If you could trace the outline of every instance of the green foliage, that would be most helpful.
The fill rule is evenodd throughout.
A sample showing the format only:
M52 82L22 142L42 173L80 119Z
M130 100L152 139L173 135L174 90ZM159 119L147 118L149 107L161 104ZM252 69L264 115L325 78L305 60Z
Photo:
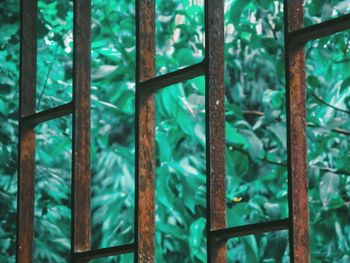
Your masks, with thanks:
M170 0L166 1L160 0L156 0L157 19L156 20L156 35L157 53L156 62L158 75L200 62L204 59L204 0Z
M267 263L278 263L276 262L285 263L290 262L289 258L288 235L288 231L277 231L279 232L274 232L262 234L255 236L251 235L232 239L228 240L227 246L230 252L228 256L228 262L247 262L256 263L260 262Z
M225 17L226 30L225 51L226 73L225 79L226 89L226 102L227 120L226 124L227 162L228 225L233 226L287 217L286 205L287 201L287 180L286 167L282 165L277 165L273 163L284 163L286 159L286 138L284 80L283 14L283 7L281 2L267 4L266 2L228 1L228 6ZM238 203L234 201L234 197L241 199ZM241 15L236 14L238 9L242 10ZM243 217L237 216L244 213Z
M225 7L226 165L227 173L227 226L236 226L284 218L288 217L287 184L287 167L283 22L283 1L251 0L225 0ZM92 216L92 248L100 248L133 242L134 206L134 164L135 144L134 140L135 62L135 2L131 0L110 1L92 0L91 104L92 124L91 128ZM349 202L350 197L349 162L350 107L349 36L348 32L312 42L306 48L307 76L307 101L310 227L312 262L348 262L350 253ZM202 76L160 91L156 95L156 262L206 262L206 247L205 112L204 107L205 81ZM35 261L40 262L67 262L70 248L70 199L71 119L66 118L37 126L35 221ZM15 248L16 184L19 35L19 0L8 0L0 3L0 139L0 262L14 262ZM42 110L69 102L72 96L72 1L40 0L38 6L37 109ZM158 0L156 27L157 52L156 63L158 75L200 62L204 57L204 0ZM262 235L242 237L228 241L228 258L230 262L289 262L288 232L281 231ZM313 24L348 12L348 1L306 1L305 25ZM132 262L132 255L97 260L93 262Z
M54 120L40 125L36 128L36 160L35 173L36 177L35 186L35 205L34 213L35 217L34 228L35 243L34 244L34 262L68 262L70 255L70 230L71 216L70 203L71 197L70 193L71 185L71 170L69 169L71 165L71 118L63 118L58 120ZM62 162L68 168L62 169Z
M350 125L349 116L350 112L349 73L349 42L350 36L349 32L344 32L309 43L306 50L307 74L307 103L307 121L315 128L308 128L307 133L308 137L309 189L309 213L311 230L310 235L312 257L314 262L346 262L350 260L349 254L350 250L350 232L348 219L350 215L349 202L349 192L350 182L349 178L350 170L348 166L349 154L349 135Z
M326 0L320 1L308 0L304 0L304 9L306 14L305 19L305 25L310 25L315 24L349 13L350 9L350 0Z
M37 32L38 36L37 45L37 110L39 111L70 102L72 95L72 59L73 37L72 33L73 27L73 2L69 0L53 1L55 0L38 0L38 19Z
M19 27L19 8L17 0L10 0L0 2L0 101L0 262L15 262L15 254L16 216L17 168L16 163L17 155L17 130L18 124L17 120L18 82L19 41L18 33Z
M227 225L231 227L272 220L276 220L288 217L286 151L286 125L284 79L283 1L226 1L225 24L225 45L226 127L227 218ZM282 257L288 249L287 242L282 242L275 250L262 245L267 240L258 236L249 236L243 238L231 240L228 244L228 258L233 262L282 262ZM269 243L278 242L277 235L272 234L268 237Z
M125 254L123 255L117 256L113 256L105 258L94 259L89 261L91 263L97 263L114 262L133 262L133 254Z
M92 117L91 134L91 158L92 186L91 204L92 212L92 247L97 248L106 247L129 243L133 241L134 213L134 111L135 85L135 19L134 1L126 0L116 2L112 1L94 0L92 4L92 19L91 86L92 90L91 101L92 105L91 112ZM111 262L120 262L121 258L117 260Z
M157 165L156 180L156 239L157 243L156 252L158 262L205 262L206 241L204 236L206 231L205 216L206 197L205 158L205 125L204 96L200 88L204 81L204 77L200 77L190 81L169 87L157 93L156 100L157 107L156 112Z

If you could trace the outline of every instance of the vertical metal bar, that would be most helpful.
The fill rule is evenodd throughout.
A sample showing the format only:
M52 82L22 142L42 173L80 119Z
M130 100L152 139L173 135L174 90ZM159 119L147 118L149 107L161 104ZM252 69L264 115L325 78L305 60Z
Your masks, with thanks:
M290 229L290 249L292 262L304 263L310 262L309 249L308 209L308 189L307 166L306 123L306 116L305 69L304 44L300 44L287 42L285 46L286 50L286 62L287 104L288 152L289 190L289 216L291 224ZM285 37L289 31L297 30L303 27L303 19L304 15L303 8L303 0L286 1L285 2Z
M91 31L91 0L74 0L74 30L73 79L73 114L72 118L73 122L72 163L72 232L71 236L72 240L72 257L74 252L86 251L90 249L90 53Z
M135 202L135 242L136 250L134 256L135 262L154 262L154 253L155 249L154 238L154 212L155 202L154 204L155 190L155 116L154 95L147 89L141 89L139 83L155 76L155 0L136 0L136 29L137 55L136 59L137 63L136 78L137 83L136 88L136 141Z
M225 153L225 103L224 70L224 0L205 0L206 60L206 133L207 185L207 232L208 262L222 263L226 261L226 243L221 241L219 243L212 239L210 234L211 230L222 229L226 228L226 204L225 200L226 194Z
M35 132L33 126L24 126L20 118L36 112L36 76L37 42L36 32L37 12L37 1L33 0L23 0L21 3L21 20L20 39L21 43L20 48L20 80L19 103L19 129L18 154L19 158L18 165L18 186L17 209L17 237L16 258L17 262L32 262L33 252L34 213L35 172Z

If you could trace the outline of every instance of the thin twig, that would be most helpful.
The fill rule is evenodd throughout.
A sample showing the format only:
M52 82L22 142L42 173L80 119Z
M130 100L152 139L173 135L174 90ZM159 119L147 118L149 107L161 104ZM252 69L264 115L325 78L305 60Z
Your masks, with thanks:
M49 76L50 76L53 66L54 62L55 62L57 53L58 52L58 48L59 46L57 42L56 44L56 48L50 65L47 72L44 84L41 92L39 96L37 104L37 108L39 107L42 97L46 89Z
M242 114L249 115L262 116L266 115L264 113L259 111L253 110L247 110L242 112L244 113Z
M350 111L343 109L337 107L327 102L321 98L316 95L309 87L308 90L309 91L311 96L315 98L316 100L325 105L337 111L344 112L342 113L350 114Z
M330 131L341 134L345 135L350 136L350 131L338 128L334 128L329 130ZM307 123L307 126L313 128L323 128L327 129L327 128L320 126L317 125L312 123Z
M266 15L265 19L266 19L269 26L273 34L275 40L278 40L278 38L276 34L275 29L274 30L272 23L271 25L270 20Z
M332 128L334 129L329 129L329 131L345 135L350 136L350 131L338 128ZM246 110L248 111L243 111L243 114L248 115L260 116L264 116L264 113L259 111L251 110ZM327 129L328 128L324 127L311 123L307 123L307 127L314 128L323 128Z
M12 174L10 179L6 187L5 192L8 193L8 191L9 191L13 181L15 174Z
M339 169L335 169L328 167L324 167L326 166L320 167L315 165L311 165L309 166L317 168L321 171L326 172L330 172L334 174L345 175L350 176L350 172L345 170ZM287 165L287 164L283 162L279 162L271 160L267 159L269 158L263 157L265 158L260 158L257 160L273 165L282 166L286 167ZM244 149L233 146L232 147L233 149L246 155L250 156L250 154L245 150Z

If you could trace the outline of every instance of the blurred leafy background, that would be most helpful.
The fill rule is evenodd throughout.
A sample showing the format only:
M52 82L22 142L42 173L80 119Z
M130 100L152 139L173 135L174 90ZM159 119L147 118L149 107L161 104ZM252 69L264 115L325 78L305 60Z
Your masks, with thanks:
M288 217L284 53L283 2L274 0L225 0L225 44L227 207L227 226L236 226ZM92 0L92 41L91 45L92 93L91 159L92 183L92 247L100 248L133 242L134 186L134 161L135 37L135 4L133 0ZM309 178L309 206L312 262L349 262L350 248L350 178L349 159L350 111L349 32L345 32L312 42L306 46L307 98L307 126ZM156 262L205 262L206 253L205 218L205 114L204 105L205 81L202 76L159 91L156 95L156 164ZM63 118L37 126L35 221L35 262L68 262L70 246L70 208L71 118ZM19 37L19 0L0 1L0 182L0 262L15 262L15 234L17 179L17 136ZM38 112L70 101L72 90L72 0L40 0L38 19L37 106ZM158 75L200 62L204 57L204 0L157 0L156 38L157 46L156 66ZM228 243L228 262L289 262L288 231L231 239ZM350 0L316 1L306 0L305 5L305 25L310 25L348 13L350 6ZM132 262L132 255L96 260L91 262Z

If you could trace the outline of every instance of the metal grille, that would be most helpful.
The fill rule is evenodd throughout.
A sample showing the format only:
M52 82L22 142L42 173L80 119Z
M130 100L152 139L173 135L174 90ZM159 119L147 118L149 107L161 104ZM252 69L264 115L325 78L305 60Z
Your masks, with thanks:
M224 76L224 0L205 0L205 38L206 57L201 63L157 77L155 75L155 0L136 0L137 49L136 122L136 158L135 235L133 244L94 250L90 249L90 101L90 46L91 8L90 1L74 0L74 45L73 68L73 99L70 103L37 113L35 104L36 98L36 75L37 43L36 32L37 0L21 0L21 44L20 85L18 209L17 228L17 262L32 262L33 249L34 193L35 125L70 114L73 121L72 215L71 256L72 262L85 262L90 259L134 252L136 262L154 262L155 258L154 226L155 158L155 108L154 95L157 90L202 75L206 77L206 97L205 106L206 114L207 216L207 242L208 262L226 262L226 241L230 238L284 229L289 231L289 237L291 262L309 262L308 225L308 207L305 120L305 75L304 46L306 42L350 28L350 14L303 29L303 0L284 1L285 15L285 44L288 146L289 198L289 215L287 219L230 228L226 228L225 186L225 112L224 101L225 97Z

